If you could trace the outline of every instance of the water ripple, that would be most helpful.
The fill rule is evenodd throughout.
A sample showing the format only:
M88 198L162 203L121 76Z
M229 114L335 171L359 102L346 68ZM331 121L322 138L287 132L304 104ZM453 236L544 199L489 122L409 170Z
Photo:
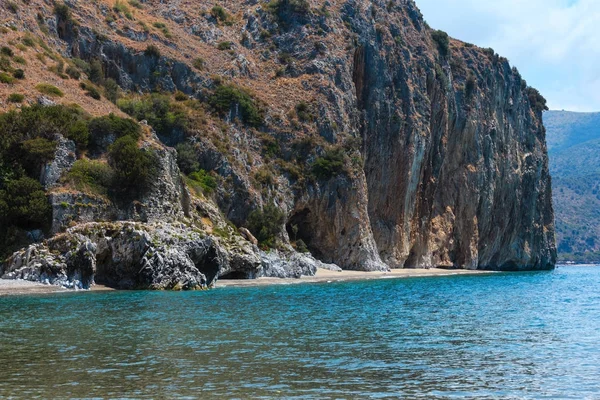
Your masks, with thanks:
M224 398L291 399L335 398L486 399L600 399L600 269L572 267L549 273L507 274L245 288L227 288L206 292L184 293L140 292L82 293L0 298L0 398Z

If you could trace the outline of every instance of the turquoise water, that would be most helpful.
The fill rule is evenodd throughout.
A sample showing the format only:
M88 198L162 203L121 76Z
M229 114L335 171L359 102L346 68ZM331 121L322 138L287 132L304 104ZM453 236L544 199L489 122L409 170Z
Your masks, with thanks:
M554 272L387 280L359 282L217 289L207 292L122 292L84 293L0 298L0 398L311 398L475 398L479 399L530 398L600 398L600 268L568 267Z

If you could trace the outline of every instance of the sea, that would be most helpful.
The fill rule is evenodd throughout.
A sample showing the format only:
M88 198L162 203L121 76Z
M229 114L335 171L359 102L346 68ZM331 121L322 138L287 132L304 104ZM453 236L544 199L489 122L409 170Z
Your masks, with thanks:
M560 266L553 272L501 273L486 275L390 279L363 281L218 288L202 292L170 292L130 291L66 293L0 297L0 399L209 399L213 398L236 399L600 399L600 266Z

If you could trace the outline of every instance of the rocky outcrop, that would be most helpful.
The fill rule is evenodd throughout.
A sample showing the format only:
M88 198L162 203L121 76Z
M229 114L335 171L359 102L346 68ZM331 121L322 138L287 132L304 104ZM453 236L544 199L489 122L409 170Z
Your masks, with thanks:
M190 195L177 165L177 154L174 149L162 145L153 131L149 130L150 138L142 142L141 147L155 153L158 161L156 178L136 201L114 202L105 196L101 196L85 193L58 190L50 192L49 198L52 208L52 233L57 233L62 231L73 224L98 221L137 221L141 222L172 221L190 215ZM43 182L50 186L58 181L58 177L69 170L75 160L63 157L63 142L59 142L55 158L51 163L47 164L44 171L50 171L43 176Z
M260 277L295 278L315 275L318 268L340 271L337 266L320 262L309 254L276 251L264 252L242 237L232 234L228 237L206 235L202 230L179 223L165 223L145 224L129 222L91 223L80 224L42 243L35 244L15 253L8 259L0 273L1 279L21 279L46 283L71 288L86 289L96 283L122 289L185 290L205 289L214 286L218 279L252 279Z
M261 252L261 258L262 268L258 273L257 277L292 278L300 278L303 276L314 276L318 269L325 269L335 271L340 271L342 269L333 264L327 264L318 260L308 253L293 253L290 255L274 251L269 253Z
M41 175L41 182L45 189L48 189L57 184L62 174L70 169L76 161L76 146L74 142L58 135L57 141L57 146L54 160L44 166Z
M261 260L255 247L241 238L228 240L206 235L201 231L192 229L182 224L138 224L130 222L117 223L96 223L82 224L41 244L37 244L14 254L7 262L2 278L9 279L23 279L46 282L71 287L87 288L94 282L122 289L201 289L213 286L219 276L237 274L253 277L257 275L261 267Z

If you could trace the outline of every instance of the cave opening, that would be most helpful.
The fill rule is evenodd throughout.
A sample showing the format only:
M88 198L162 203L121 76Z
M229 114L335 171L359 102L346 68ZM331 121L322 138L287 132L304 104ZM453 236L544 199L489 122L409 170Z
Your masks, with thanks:
M296 244L297 250L302 251L302 244L304 244L309 252L318 259L322 259L323 254L319 248L315 239L315 229L311 221L311 212L309 208L304 208L291 216L286 224L286 230L291 242Z
M204 254L192 255L192 260L194 264L199 271L205 275L206 279L206 283L209 287L214 283L218 275L220 267L216 249L214 245L211 245L209 249Z

